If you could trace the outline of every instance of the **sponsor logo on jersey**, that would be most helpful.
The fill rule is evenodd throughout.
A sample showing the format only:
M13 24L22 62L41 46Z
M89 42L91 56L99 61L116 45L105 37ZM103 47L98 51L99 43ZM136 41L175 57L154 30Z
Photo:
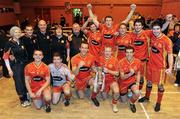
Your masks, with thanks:
M160 53L160 51L155 47L153 45L151 49L153 53Z
M123 45L119 45L118 48L118 50L125 50L126 48L127 47Z
M94 45L99 45L99 43L97 41L93 40L90 42Z
M134 45L139 46L143 45L144 43L144 41L136 40L135 42L134 40Z
M34 76L33 79L34 81L38 82L43 80L43 77L39 76Z

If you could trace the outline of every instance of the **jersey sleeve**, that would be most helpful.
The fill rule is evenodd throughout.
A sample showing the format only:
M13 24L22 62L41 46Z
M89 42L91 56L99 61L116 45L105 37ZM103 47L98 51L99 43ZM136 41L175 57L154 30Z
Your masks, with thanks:
M123 69L123 60L121 60L118 62L119 70L120 72L124 72Z
M153 37L153 33L152 30L145 30L146 37L151 38Z
M26 67L25 65L24 74L26 76L30 76L29 72L28 68L29 70L29 65L27 65Z
M104 24L100 23L99 24L99 29L101 32L104 27Z
M118 71L119 70L119 66L116 64L118 64L118 60L116 59L115 59L115 65L114 63L115 67L114 66L115 69L113 70Z
M77 61L74 56L71 60L72 67L77 67L78 65Z
M50 77L50 71L48 66L47 65L44 69L46 74L45 77Z
M165 43L165 48L167 52L168 53L172 53L172 48L173 50L172 46L173 48L172 41L167 37L166 36Z
M73 77L75 76L73 75L68 67L65 67L64 69L66 74L65 74L69 80L72 80L72 76Z
M3 55L3 59L9 59L9 57L11 50L10 43L8 41L5 46Z

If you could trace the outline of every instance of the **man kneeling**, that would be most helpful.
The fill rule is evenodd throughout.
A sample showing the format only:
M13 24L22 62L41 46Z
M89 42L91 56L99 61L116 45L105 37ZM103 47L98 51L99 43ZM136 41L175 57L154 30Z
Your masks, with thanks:
M129 105L132 112L135 113L136 111L135 102L138 98L140 95L139 89L140 73L140 69L141 63L139 59L134 58L134 48L130 46L129 45L126 49L126 57L119 61L120 75L119 83L120 89L120 96L123 102L125 103L128 91L129 88L132 92L133 93L131 98L129 100Z
M50 83L50 72L48 66L44 63L42 61L43 55L42 51L38 50L35 50L33 55L34 61L26 66L25 69L25 79L26 87L30 96L31 97L36 108L37 109L41 109L41 108L45 103L45 111L47 112L51 112L50 101L51 103L51 98Z
M65 106L69 106L70 102L69 103L71 94L70 87L70 80L73 80L75 76L72 74L70 70L67 66L67 65L62 63L62 59L59 53L54 53L53 58L53 63L49 65L51 75L52 87L53 85L52 89L53 93L52 98L52 102L53 104L57 104L59 102L62 91L64 94L65 100L64 104Z

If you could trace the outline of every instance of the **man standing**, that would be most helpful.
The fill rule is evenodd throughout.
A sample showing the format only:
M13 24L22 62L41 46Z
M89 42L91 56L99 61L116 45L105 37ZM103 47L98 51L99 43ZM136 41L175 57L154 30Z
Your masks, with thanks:
M153 38L152 36L150 47L151 47L149 60L147 66L147 78L146 93L144 97L140 99L139 98L139 102L145 102L149 100L152 88L152 84L157 84L158 90L157 101L154 109L156 112L160 111L160 108L163 95L164 91L165 90L163 85L165 78L165 74L167 74L171 75L173 63L173 62L172 43L170 39L162 33L161 28L161 24L160 26L159 22L155 21L152 25ZM166 70L166 57L168 57L168 67Z
M28 62L32 62L34 60L33 57L34 50L38 49L40 47L38 47L36 35L33 34L33 27L31 25L27 25L25 28L25 35L20 38L24 44L27 51L28 57Z
M117 33L119 26L119 24L113 24L113 17L111 16L106 16L105 19L105 24L102 24L98 22L97 17L96 19L92 11L92 6L93 5L89 4L87 6L90 17L92 18L95 25L99 28L102 35L102 50L104 50L104 48L106 45L110 45L113 49L113 51L117 50L115 49L116 37L118 33ZM128 15L126 19L123 21L121 22L127 24L131 18L131 17L133 14L136 8L136 6L137 5L133 4L129 7L131 7L131 10Z
M51 61L51 50L50 46L51 40L51 35L49 31L47 31L47 25L45 21L44 20L40 20L38 23L38 28L39 28L37 32L36 33L37 37L37 41L40 51L41 49L44 55L44 58L43 59L44 63L49 64Z
M81 45L82 42L87 41L87 38L86 37L80 29L80 27L78 23L74 23L73 26L73 32L68 38L70 45L70 55L71 59L72 57L80 52L79 49Z

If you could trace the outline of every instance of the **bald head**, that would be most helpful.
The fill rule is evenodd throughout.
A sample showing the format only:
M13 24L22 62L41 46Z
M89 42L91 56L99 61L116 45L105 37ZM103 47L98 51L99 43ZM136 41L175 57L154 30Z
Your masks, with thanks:
M73 32L75 33L79 33L80 32L80 28L79 24L75 23L73 25Z
M47 26L46 21L42 20L41 20L38 22L38 26L41 32L46 32Z

